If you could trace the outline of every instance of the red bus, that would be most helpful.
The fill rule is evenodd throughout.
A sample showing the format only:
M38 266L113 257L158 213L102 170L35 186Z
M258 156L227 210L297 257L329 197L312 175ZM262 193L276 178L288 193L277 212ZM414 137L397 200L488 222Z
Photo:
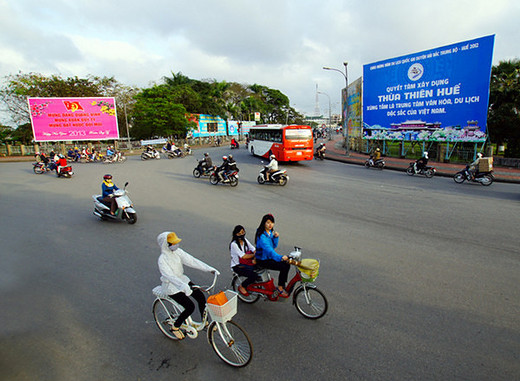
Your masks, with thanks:
M249 137L250 139L248 149L251 154L267 158L273 153L278 161L292 161L313 160L313 136L311 127L304 125L279 125L271 124L269 125L258 125L250 128Z

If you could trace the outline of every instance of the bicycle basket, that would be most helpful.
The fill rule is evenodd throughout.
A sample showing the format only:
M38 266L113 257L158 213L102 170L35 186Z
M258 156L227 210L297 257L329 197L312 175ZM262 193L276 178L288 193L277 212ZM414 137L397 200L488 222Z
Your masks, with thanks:
M298 266L299 269L301 273L301 277L303 282L313 282L317 277L319 273L319 261L315 259L311 259L307 258L302 260L300 266Z
M223 291L228 299L228 302L222 305L211 304L211 303L206 304L208 310L212 319L217 322L222 323L230 320L237 312L237 293L230 290Z

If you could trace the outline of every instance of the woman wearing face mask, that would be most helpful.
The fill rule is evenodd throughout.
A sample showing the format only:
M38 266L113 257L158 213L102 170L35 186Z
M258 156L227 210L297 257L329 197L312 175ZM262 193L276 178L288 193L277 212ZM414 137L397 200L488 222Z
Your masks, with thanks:
M243 226L238 225L233 229L232 240L229 245L231 258L231 267L233 271L240 276L247 277L238 288L238 291L246 297L250 294L246 291L247 286L255 282L257 275L254 271L255 262L255 248L245 237L246 232Z
M284 297L288 297L288 293L285 291L285 287L290 269L290 265L286 262L289 258L287 256L278 254L275 250L278 244L279 236L278 232L274 231L274 224L275 222L273 214L266 214L263 217L255 235L257 248L256 255L257 265L263 268L280 271L278 282L278 287L280 292L280 296Z
M202 321L206 300L202 290L193 287L194 285L188 277L184 274L183 265L203 271L213 273L220 274L217 270L192 256L179 247L181 240L175 232L163 232L157 237L157 241L161 249L161 253L158 262L159 269L161 274L162 292L168 295L174 300L182 306L184 310L179 316L171 329L173 334L181 341L185 336L180 328L184 321L195 311L195 303L188 297L190 296L197 302Z

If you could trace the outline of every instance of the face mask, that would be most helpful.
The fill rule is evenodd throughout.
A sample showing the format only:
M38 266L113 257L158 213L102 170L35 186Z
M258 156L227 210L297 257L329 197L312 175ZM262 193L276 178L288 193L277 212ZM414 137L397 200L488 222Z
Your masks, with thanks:
M245 234L241 235L239 235L235 236L239 239L243 239L242 240L245 238Z
M174 244L176 245L170 245L169 248L171 251L174 251L178 249L179 248L179 244Z

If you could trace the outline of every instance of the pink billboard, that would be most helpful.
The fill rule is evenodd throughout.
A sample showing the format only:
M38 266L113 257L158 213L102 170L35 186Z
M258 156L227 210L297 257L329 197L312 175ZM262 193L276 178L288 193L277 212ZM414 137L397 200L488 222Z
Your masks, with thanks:
M115 103L115 99L106 97L87 97L83 98L28 98L31 121L35 142L52 141L95 140L119 139L119 136Z

